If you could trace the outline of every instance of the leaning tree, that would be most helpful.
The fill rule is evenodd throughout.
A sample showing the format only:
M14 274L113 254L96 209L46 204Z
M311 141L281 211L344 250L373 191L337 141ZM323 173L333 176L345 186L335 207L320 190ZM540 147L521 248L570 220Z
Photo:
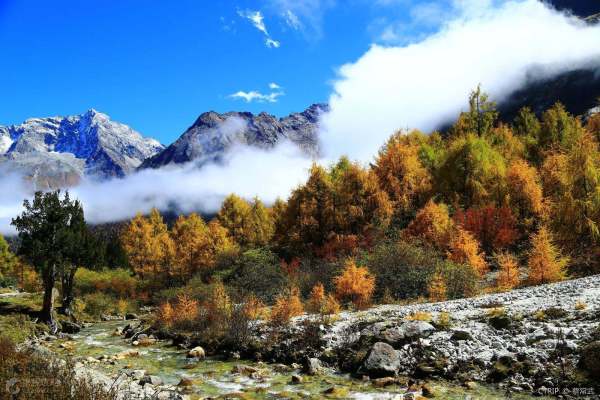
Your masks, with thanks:
M71 200L67 191L62 197L59 190L52 192L36 192L33 201L25 200L23 204L24 210L21 215L13 219L12 223L19 233L20 242L19 253L41 273L43 279L44 291L43 307L39 318L46 322L55 330L56 326L53 314L54 302L53 292L55 288L57 279L61 279L63 301L61 311L68 314L72 313L70 307L73 297L73 281L77 267L90 265L93 258L93 241L85 222L83 210L81 204L78 200Z

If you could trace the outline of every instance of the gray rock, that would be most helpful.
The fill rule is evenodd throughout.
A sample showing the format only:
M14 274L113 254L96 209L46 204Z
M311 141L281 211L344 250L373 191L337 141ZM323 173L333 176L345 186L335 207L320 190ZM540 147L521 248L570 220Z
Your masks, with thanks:
M322 373L324 369L322 365L320 360L316 358L308 358L308 356L305 360L303 368L304 373L308 375L318 375Z
M153 386L158 386L163 384L163 382L161 378L157 376L151 375L146 375L139 380L139 384L142 385L149 384Z
M427 337L436 330L432 325L424 321L405 321L401 325L389 328L380 333L378 337L381 340L393 345L401 343L408 340L413 340Z
M393 347L386 343L378 342L374 344L362 366L362 370L370 376L375 377L393 376L398 372L400 365L400 360L398 352Z

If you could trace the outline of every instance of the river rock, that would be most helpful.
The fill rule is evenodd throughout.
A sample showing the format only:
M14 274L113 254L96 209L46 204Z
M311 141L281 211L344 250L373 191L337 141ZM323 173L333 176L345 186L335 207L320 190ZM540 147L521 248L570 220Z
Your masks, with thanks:
M377 336L385 342L393 345L412 340L428 337L436 329L430 323L423 321L406 321L400 325L386 329Z
M180 381L177 386L182 387L189 387L193 386L193 382L191 379L183 377Z
M471 340L472 338L471 333L465 330L455 330L451 336L451 340L456 341L464 341Z
M139 316L137 314L133 313L126 313L125 318L127 320L135 320L139 319Z
M318 375L322 373L323 371L323 367L320 360L316 358L308 358L308 356L305 360L304 366L303 367L303 371L308 375Z
M303 382L303 378L299 375L295 374L291 376L291 384L301 384Z
M200 359L200 360L205 358L205 350L200 346L198 346L188 351L187 356L189 358L196 358Z
M162 380L160 377L153 375L146 375L139 380L139 384L142 385L148 384L154 386L158 386L163 384Z
M393 347L386 343L378 342L374 344L362 366L362 368L370 377L377 377L394 376L397 372L400 366L400 361L398 353Z
M61 321L62 332L69 334L79 333L78 332L82 330L81 326L75 323L68 321Z

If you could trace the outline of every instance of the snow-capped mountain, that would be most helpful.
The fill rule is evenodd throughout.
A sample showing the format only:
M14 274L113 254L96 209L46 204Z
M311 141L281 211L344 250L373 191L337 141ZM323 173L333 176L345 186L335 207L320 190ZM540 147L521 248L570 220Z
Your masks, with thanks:
M203 113L186 132L173 143L161 152L143 162L140 168L159 168L166 165L187 163L193 161L200 165L211 162L218 161L231 146L239 144L252 146L263 149L273 148L280 140L286 138L297 145L307 154L314 155L318 154L318 120L321 114L329 109L326 104L314 104L301 113L294 113L282 118L278 118L265 112L255 115L248 112L231 112L220 114L212 111Z
M69 186L77 184L83 176L101 179L109 177L121 177L133 171L147 158L152 156L162 150L163 146L154 139L146 138L126 125L111 120L107 115L91 109L84 114L66 117L32 118L19 125L0 126L0 167L5 171L23 174L33 182L39 189Z

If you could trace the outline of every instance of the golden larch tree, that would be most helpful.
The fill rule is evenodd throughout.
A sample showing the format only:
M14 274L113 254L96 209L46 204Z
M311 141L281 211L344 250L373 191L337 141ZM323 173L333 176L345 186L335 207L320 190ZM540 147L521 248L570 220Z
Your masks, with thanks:
M357 266L354 261L348 261L342 273L334 279L336 290L336 297L343 302L351 301L357 309L364 309L370 305L372 296L375 288L375 279L366 267Z
M514 255L506 252L501 252L496 257L499 269L496 281L496 287L501 290L509 290L519 285L520 281L518 263Z
M528 283L534 285L555 282L565 279L566 275L566 267L570 259L562 256L557 246L553 243L553 239L551 233L546 227L542 226L536 234L532 235L531 240L531 248L528 259Z
M448 259L456 263L470 265L481 277L489 270L483 254L480 250L479 244L476 238L470 233L462 228L458 228L453 233L449 244L449 248L447 254Z

